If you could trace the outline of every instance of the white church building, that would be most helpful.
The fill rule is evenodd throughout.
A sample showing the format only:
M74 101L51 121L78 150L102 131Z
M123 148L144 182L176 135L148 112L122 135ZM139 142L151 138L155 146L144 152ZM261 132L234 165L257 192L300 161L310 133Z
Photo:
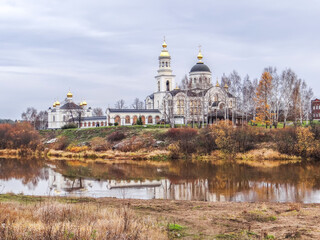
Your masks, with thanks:
M203 55L199 49L198 62L191 68L188 78L181 89L176 86L175 79L171 66L171 57L168 51L165 40L162 45L162 50L158 58L159 64L157 74L155 77L156 91L150 95L145 100L145 109L117 109L107 108L107 121L112 124L127 125L135 124L137 117L141 116L144 124L157 124L160 120L176 124L184 124L192 122L200 122L209 124L219 120L228 118L232 121L232 113L236 103L236 98L228 92L228 85L220 86L218 79L215 85L212 84L212 73L209 67L202 62ZM234 119L238 124L239 119Z
M48 108L48 129L58 129L69 123L74 123L78 125L78 127L84 128L100 126L106 126L106 116L93 116L93 111L91 107L87 107L87 101L82 101L78 104L73 101L73 94L69 91L65 99L61 104L58 100L53 103L53 107Z

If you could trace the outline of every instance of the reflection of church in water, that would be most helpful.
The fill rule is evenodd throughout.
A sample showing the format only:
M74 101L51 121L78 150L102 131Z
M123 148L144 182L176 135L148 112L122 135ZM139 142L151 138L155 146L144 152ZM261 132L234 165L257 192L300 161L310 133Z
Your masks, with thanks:
M58 195L62 196L66 195L86 197L111 197L122 198L145 199L163 199L186 200L211 201L229 201L233 198L233 194L229 195L229 194L210 192L210 182L206 179L200 179L189 181L179 181L166 179L156 180L107 180L101 180L99 181L91 179L77 178L68 178L59 173L52 171L50 171L48 180L50 191L52 195Z

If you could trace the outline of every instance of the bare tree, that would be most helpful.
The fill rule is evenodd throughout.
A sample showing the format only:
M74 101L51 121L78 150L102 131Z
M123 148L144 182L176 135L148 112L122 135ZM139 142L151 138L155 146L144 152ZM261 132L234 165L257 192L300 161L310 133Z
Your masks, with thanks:
M143 109L144 108L144 104L142 100L141 102L139 98L135 98L131 106L132 106L133 109Z
M94 108L92 114L93 112L93 116L103 116L103 112L102 108L96 107L98 108Z
M38 115L37 116L37 123L36 128L39 129L47 129L48 127L48 112L46 111L40 111Z
M293 87L296 81L297 81L297 77L295 73L290 69L287 69L283 71L280 79L282 82L281 90L282 94L282 106L284 121L284 126L283 124L284 129L286 127L286 123L288 116L290 108L292 105L292 101Z
M126 102L122 99L121 99L117 101L115 105L115 108L119 109L123 109L126 108L125 103Z
M185 75L181 81L180 85L179 86L180 89L185 90L189 88L189 81L187 75Z
M270 106L272 114L272 124L276 129L278 124L279 119L279 115L280 111L282 94L281 93L281 85L282 81L280 81L280 79L277 73L277 69L274 67L269 67L264 69L265 72L269 72L272 78L272 88L270 100Z
M26 111L21 114L21 118L25 121L27 121L31 123L34 127L35 129L36 127L37 111L36 109L32 107L28 107Z

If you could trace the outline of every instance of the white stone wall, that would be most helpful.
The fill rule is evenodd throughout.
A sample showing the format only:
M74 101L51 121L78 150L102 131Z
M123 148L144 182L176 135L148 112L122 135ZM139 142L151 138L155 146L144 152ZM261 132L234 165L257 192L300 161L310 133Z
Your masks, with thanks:
M108 125L110 122L113 126L114 125L116 121L116 117L119 116L120 118L120 124L118 125L125 126L129 126L134 124L134 117L137 117L138 120L140 116L143 117L144 115L145 119L145 125L152 125L157 124L156 119L156 117L158 117L160 121L162 117L161 114L162 113L154 113L140 112L142 113L136 112L131 112L133 113L127 112L124 113L120 112L111 112L107 111L107 121ZM152 121L150 124L148 121L149 116L151 116L152 120ZM126 122L126 117L131 120L128 122Z

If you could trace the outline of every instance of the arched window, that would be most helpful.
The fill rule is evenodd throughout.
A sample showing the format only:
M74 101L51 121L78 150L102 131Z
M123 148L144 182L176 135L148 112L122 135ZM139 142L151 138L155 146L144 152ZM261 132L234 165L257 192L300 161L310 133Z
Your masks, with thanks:
M114 120L116 124L117 122L119 126L121 124L121 120L120 116L117 115Z
M164 67L164 62L162 62L162 67Z
M104 126L104 122L101 122L101 126Z
M146 116L141 116L142 123L145 124L145 119L146 121L145 117Z
M148 123L150 124L154 123L153 122L152 116L149 116L148 119Z
M65 123L66 119L66 116L64 114L63 116L63 120Z
M170 91L170 82L168 80L166 83L166 90L169 91Z
M87 127L87 123L85 121L84 126L85 127Z
M130 116L128 114L125 118L125 122L126 124L130 124Z
M88 127L91 127L91 123L89 121L88 123Z
M138 119L136 115L134 116L133 117L133 124L135 125L137 123L137 119Z
M95 126L95 122L92 122L92 126L94 127Z
M158 81L158 91L160 91L160 81Z
M166 62L166 67L168 67L168 62Z
M53 122L55 122L55 116L53 116Z
M160 117L158 116L155 117L155 122L158 124L160 121Z

